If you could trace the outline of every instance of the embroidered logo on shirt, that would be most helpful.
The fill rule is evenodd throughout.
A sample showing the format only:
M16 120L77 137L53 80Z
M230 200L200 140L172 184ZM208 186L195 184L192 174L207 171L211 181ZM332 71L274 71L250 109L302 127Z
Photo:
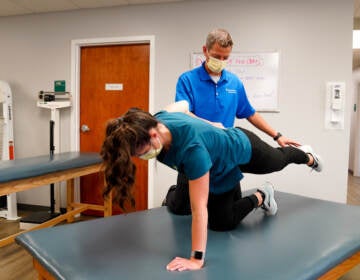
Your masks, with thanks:
M234 89L229 89L227 88L225 89L227 93L231 94L235 94L238 92Z

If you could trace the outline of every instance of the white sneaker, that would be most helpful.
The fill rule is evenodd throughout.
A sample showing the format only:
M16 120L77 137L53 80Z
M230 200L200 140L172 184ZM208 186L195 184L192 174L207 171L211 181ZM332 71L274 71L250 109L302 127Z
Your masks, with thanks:
M258 190L259 191L265 195L265 197L261 206L265 211L268 215L275 215L277 211L278 207L276 202L274 198L274 189L273 185L269 182L265 182L265 184L261 186Z
M311 146L307 145L304 145L297 148L308 154L312 155L313 159L314 157L314 162L312 166L310 166L312 169L318 172L321 172L323 168L323 162L321 158L318 154L314 153L314 152Z

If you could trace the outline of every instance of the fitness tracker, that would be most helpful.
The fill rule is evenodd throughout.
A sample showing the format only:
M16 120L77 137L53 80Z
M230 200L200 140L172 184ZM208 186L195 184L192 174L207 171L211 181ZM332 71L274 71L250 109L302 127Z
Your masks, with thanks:
M204 258L204 254L205 256L204 252L200 251L192 251L191 253L191 257L192 257L197 260L203 260Z
M278 132L276 136L273 137L273 140L276 141L283 135L279 132Z

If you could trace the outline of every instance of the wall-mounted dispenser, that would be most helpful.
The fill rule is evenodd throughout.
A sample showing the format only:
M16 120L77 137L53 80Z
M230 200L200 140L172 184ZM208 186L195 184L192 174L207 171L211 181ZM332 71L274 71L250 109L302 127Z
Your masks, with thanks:
M326 92L325 115L325 129L344 129L344 123L345 101L345 82L326 82Z

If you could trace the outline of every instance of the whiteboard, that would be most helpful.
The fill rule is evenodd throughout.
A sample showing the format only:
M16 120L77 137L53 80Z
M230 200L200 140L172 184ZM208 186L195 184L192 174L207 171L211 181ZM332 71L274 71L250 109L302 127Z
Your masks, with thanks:
M278 112L278 79L279 57L279 52L245 53L235 52L229 57L226 69L231 72L237 75L243 83L249 100L252 105L257 111L268 112ZM205 58L202 52L193 52L191 59L191 67L193 68L201 65Z

